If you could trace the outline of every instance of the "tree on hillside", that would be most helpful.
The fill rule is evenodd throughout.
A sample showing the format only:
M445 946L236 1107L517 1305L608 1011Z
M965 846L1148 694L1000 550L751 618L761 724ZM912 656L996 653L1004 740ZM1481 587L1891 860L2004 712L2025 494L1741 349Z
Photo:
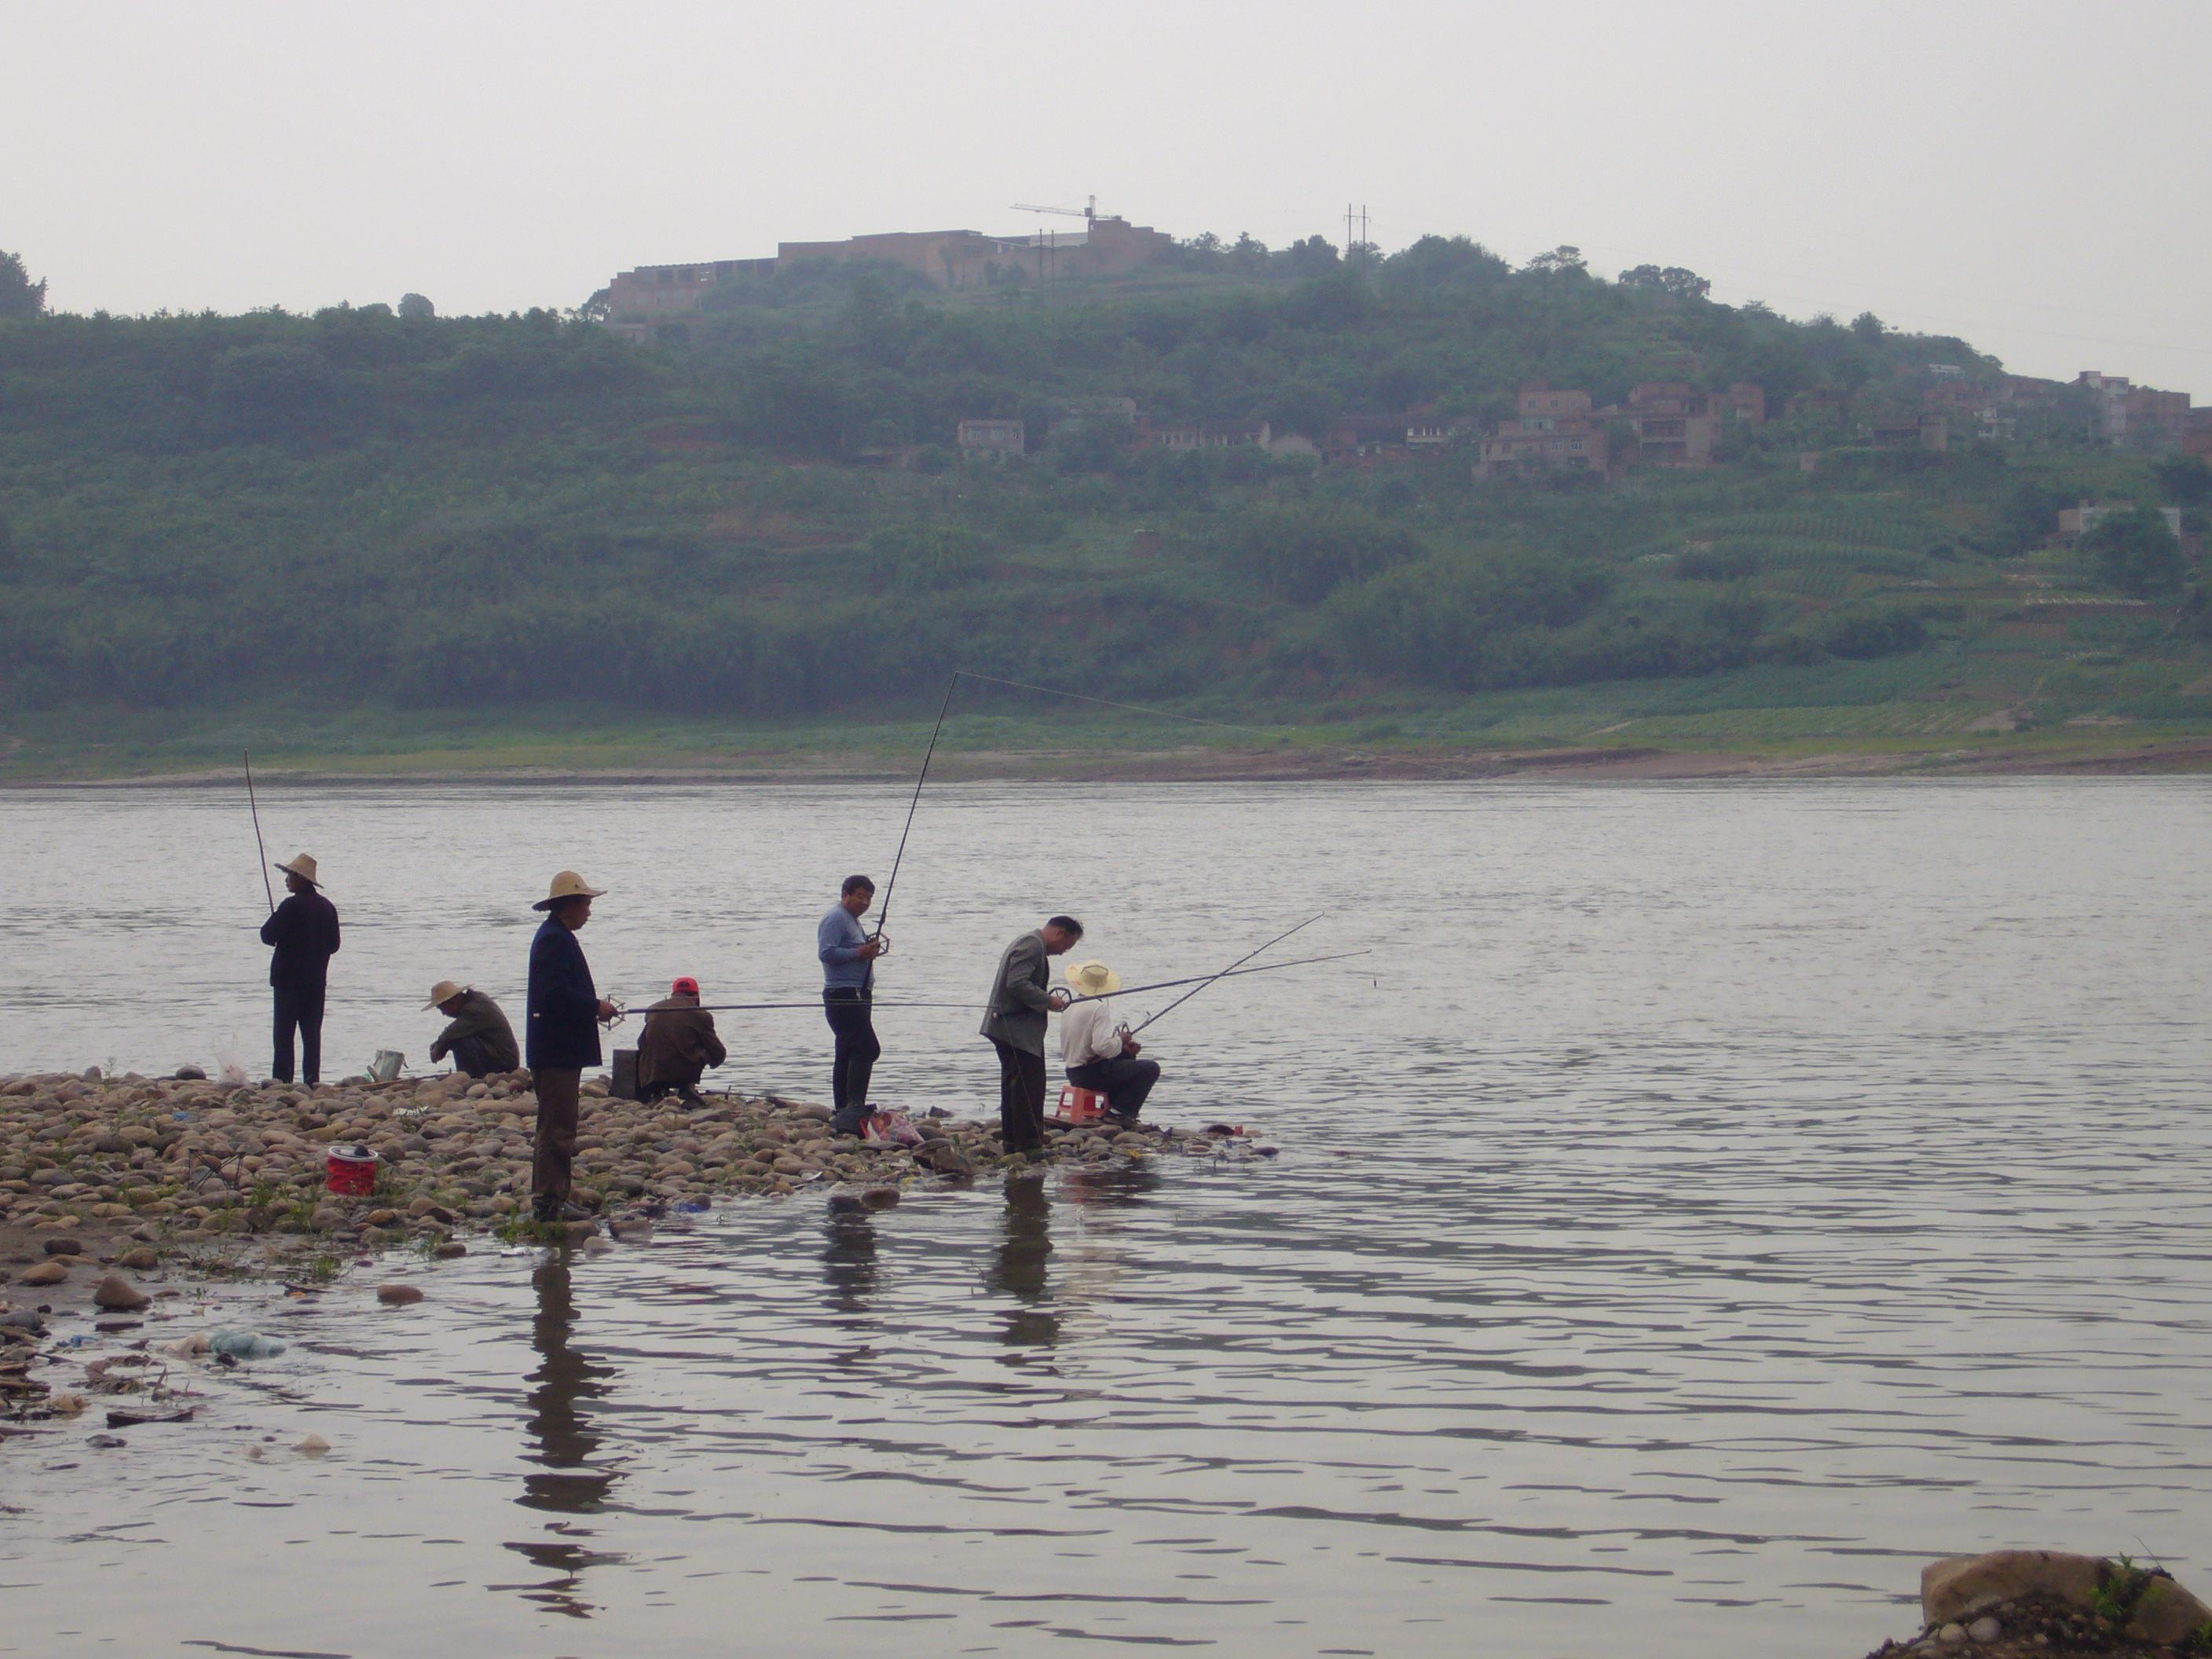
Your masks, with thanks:
M1620 272L1619 281L1620 287L1650 290L1684 299L1704 299L1709 297L1711 282L1683 267L1663 267L1647 264Z
M1587 262L1576 246L1561 245L1552 251L1534 256L1523 267L1524 273L1549 279L1572 279L1588 277Z
M403 295L398 304L397 315L401 319L410 320L435 318L435 307L428 298L418 293L410 292Z
M2202 457L2194 455L2172 455L2154 465L2153 474L2165 498L2178 504L2194 505L2212 498L2212 469Z
M1875 313L1867 310L1855 318L1850 325L1851 334L1864 344L1880 344L1888 333L1887 325Z
M1432 289L1476 287L1500 282L1510 273L1510 263L1465 236L1425 235L1382 263L1382 281L1394 287Z
M1337 249L1328 239L1317 234L1293 244L1286 250L1287 266L1293 276L1306 276L1326 275L1338 266L1339 259Z
M2153 509L2139 507L2126 512L2108 514L2081 538L2080 550L2093 561L2100 577L2111 585L2139 598L2171 593L2179 587L2187 569L2181 549L2161 514Z
M1243 272L1256 272L1263 270L1270 252L1267 244L1255 238L1248 232L1240 232L1235 242L1228 251L1228 258L1232 268Z
M0 252L0 319L33 319L41 315L46 308L46 281L32 282L19 254Z

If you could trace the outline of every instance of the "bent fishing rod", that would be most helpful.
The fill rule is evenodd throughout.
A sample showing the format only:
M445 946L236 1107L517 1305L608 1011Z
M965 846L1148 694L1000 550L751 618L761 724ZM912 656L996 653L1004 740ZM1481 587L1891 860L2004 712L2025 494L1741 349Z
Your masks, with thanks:
M1257 956L1318 920L1328 913L1322 912L1299 923L1239 958L1222 972L1224 975L1241 968ZM1175 1008L1198 994L1222 975L1215 975L1188 991L1156 1013L1150 1015L1137 1026L1127 1030L1127 1035L1133 1038Z
M273 895L273 886L269 878L270 866L258 814L258 799L255 793L251 769L250 750L244 753L245 773L261 870L270 910L272 914L276 908Z

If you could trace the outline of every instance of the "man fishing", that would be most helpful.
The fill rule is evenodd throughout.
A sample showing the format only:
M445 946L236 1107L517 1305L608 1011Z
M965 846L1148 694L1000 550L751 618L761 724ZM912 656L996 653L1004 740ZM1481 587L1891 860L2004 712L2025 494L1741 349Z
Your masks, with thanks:
M1061 1054L1068 1083L1106 1097L1108 1116L1124 1127L1134 1127L1143 1104L1163 1073L1158 1062L1140 1058L1143 1046L1112 1015L1112 994L1121 988L1121 978L1104 963L1094 960L1077 966L1067 977L1079 999L1067 1007L1060 1024Z
M287 1085L294 1080L295 1032L298 1035L301 1078L310 1088L319 1081L320 1046L329 958L340 950L340 929L337 910L319 890L316 860L303 852L289 862L272 866L285 874L288 898L275 907L259 931L262 942L273 947L270 972L274 1006L273 1079Z
M639 1040L637 1077L639 1098L647 1103L674 1093L686 1107L704 1108L707 1103L696 1091L706 1070L724 1063L728 1054L716 1031L713 1013L702 1009L699 981L688 975L673 981L671 995L649 1006Z
M539 1222L589 1220L591 1212L569 1201L583 1068L601 1064L599 1024L620 1018L614 1003L599 996L575 934L589 920L592 901L604 894L573 871L562 871L553 878L547 897L532 907L548 915L533 938L529 957L526 1053L537 1097L532 1180L533 1215Z
M872 1024L872 972L875 960L889 950L889 942L880 933L870 938L858 921L873 903L875 885L866 874L854 874L843 880L840 902L825 914L817 927L817 953L823 968L823 1011L834 1036L831 1129L836 1134L860 1135L868 1119L867 1095L874 1064L882 1052Z
M434 1042L428 1053L434 1064L451 1054L455 1071L479 1079L492 1073L513 1072L520 1066L520 1055L509 1022L495 1000L484 993L449 980L434 985L424 1011L434 1009L444 1014L450 1022Z
M1064 954L1083 936L1082 925L1073 918L1061 914L1012 942L1002 955L980 1031L993 1042L1000 1063L1002 1145L1007 1153L1036 1153L1044 1149L1043 1109L1046 1082L1044 1046L1048 1014L1067 1007L1070 995L1064 988L1048 990L1048 957Z

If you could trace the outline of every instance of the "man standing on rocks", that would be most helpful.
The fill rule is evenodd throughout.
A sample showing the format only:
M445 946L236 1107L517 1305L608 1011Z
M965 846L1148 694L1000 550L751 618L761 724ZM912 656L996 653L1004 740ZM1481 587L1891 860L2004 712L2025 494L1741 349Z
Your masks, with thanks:
M294 1080L294 1036L298 1032L302 1079L310 1088L319 1081L320 1042L329 958L340 950L339 921L334 905L319 891L316 860L303 852L289 863L276 863L274 867L285 874L289 897L274 909L260 930L261 942L273 947L270 972L274 1003L273 1079L288 1085Z
M568 1202L583 1068L601 1064L599 1023L617 1018L620 1011L599 995L575 934L589 920L592 902L605 891L590 886L574 871L562 871L552 880L548 896L532 907L547 914L530 947L526 1014L526 1057L538 1098L532 1180L533 1215L539 1222L588 1220L590 1212Z
M1048 1014L1066 1008L1070 998L1064 989L1048 990L1048 957L1066 952L1082 937L1082 924L1069 915L1054 915L1040 928L1017 938L1002 955L981 1030L993 1043L1000 1062L1002 1146L1008 1153L1034 1153L1043 1150L1043 1108L1046 1081L1044 1048Z
M703 1108L707 1103L696 1091L706 1069L725 1063L727 1051L717 1035L713 1014L702 1009L698 980L687 975L674 981L670 996L653 1004L647 1012L638 1045L637 1079L639 1099L648 1103L674 1092L687 1107Z
M843 881L840 902L825 915L817 927L817 952L824 973L823 1002L826 1019L834 1035L831 1128L835 1133L860 1135L868 1120L867 1096L873 1065L882 1052L872 1024L872 963L890 948L881 935L870 939L858 920L872 904L875 884L865 874L854 874Z
M450 1023L433 1042L429 1054L433 1064L451 1054L456 1070L478 1080L491 1073L518 1070L521 1060L511 1026L502 1011L488 994L451 981L443 981L434 987L426 1011L434 1009L447 1016Z

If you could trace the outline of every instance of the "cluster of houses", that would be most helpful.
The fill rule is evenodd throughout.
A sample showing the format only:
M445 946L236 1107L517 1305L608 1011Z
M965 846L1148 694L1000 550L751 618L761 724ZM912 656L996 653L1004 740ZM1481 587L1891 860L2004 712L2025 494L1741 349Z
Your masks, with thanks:
M1308 458L1325 465L1374 466L1437 457L1470 459L1475 476L1491 480L1582 475L1609 481L1632 467L1711 468L1727 457L1726 434L1768 422L1767 392L1760 385L1736 381L1722 389L1698 389L1694 357L1664 365L1683 377L1638 383L1620 403L1598 405L1589 391L1531 380L1518 390L1515 416L1486 430L1424 404L1391 414L1342 416L1315 435L1269 422L1167 421L1147 415L1130 398L1097 398L1066 406L1054 416L1051 429L1110 417L1132 448L1185 453L1251 447L1273 456ZM1781 415L1810 437L1826 429L1841 441L1875 447L1947 451L1956 440L2015 441L2026 424L2039 432L2077 434L2118 448L2212 456L2212 409L2191 410L2190 394L2132 386L2125 378L2087 370L2071 383L2012 375L1974 380L1957 365L1929 365L1912 384L1853 394L1822 386L1787 398ZM958 422L954 441L963 459L1006 462L1025 455L1032 437L1021 419L977 418ZM873 457L908 465L920 447L906 446ZM1820 451L1804 449L1799 460L1808 471L1819 465Z

